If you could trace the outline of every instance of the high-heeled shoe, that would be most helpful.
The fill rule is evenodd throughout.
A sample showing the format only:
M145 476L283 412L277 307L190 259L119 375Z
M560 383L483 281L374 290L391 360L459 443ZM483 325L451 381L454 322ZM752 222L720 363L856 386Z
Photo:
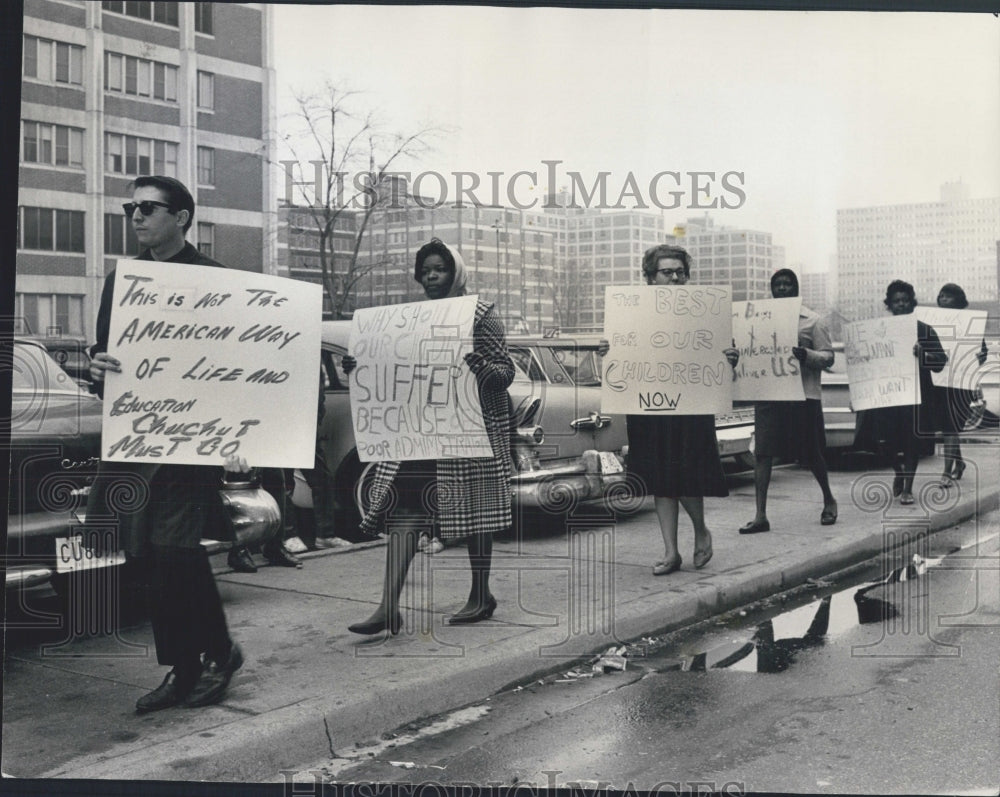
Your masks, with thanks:
M396 635L399 631L402 625L402 618L398 610L394 616L391 623L387 624L386 617L372 617L365 621L353 624L348 626L348 630L354 633L365 635L372 635L383 632L388 629L391 635Z
M966 464L964 460L958 459L953 464L951 478L955 481L960 481L966 468Z
M470 624L479 622L492 617L497 607L497 600L491 595L485 605L471 612L460 611L454 615L448 617L446 621L448 625L465 624Z

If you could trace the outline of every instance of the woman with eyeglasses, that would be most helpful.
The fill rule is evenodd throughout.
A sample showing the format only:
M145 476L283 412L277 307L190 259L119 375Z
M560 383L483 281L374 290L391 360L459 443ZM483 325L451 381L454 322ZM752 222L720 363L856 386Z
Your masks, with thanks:
M682 505L693 525L695 540L693 563L698 570L708 564L713 555L712 538L704 518L704 496L729 496L719 454L714 414L666 416L626 415L629 449L628 472L644 484L647 494L653 495L664 546L664 557L653 565L653 575L667 575L679 569L682 563L677 541L679 509ZM659 244L646 250L641 267L648 285L684 285L690 277L690 257L684 248ZM734 348L726 348L725 353L731 367L738 363L738 351Z
M959 433L963 431L972 414L972 408L977 399L981 398L981 391L942 387L934 387L938 409L939 427L943 435L944 470L940 484L945 489L952 487L955 481L961 480L966 467L961 451ZM942 308L964 309L968 307L968 302L965 292L958 284L947 283L941 287L937 299L937 305ZM984 339L976 356L978 366L984 365L988 353Z
M917 319L917 339L913 346L913 355L917 360L921 401L919 405L906 405L874 408L860 413L855 439L855 448L879 453L890 459L894 473L892 488L893 496L899 498L900 504L911 505L915 503L912 487L920 456L933 455L935 430L939 427L939 414L931 373L943 370L948 358L933 327ZM901 280L894 280L887 286L884 304L894 316L912 314L917 304L913 285Z
M402 625L399 598L422 531L437 527L443 540L466 540L472 578L468 600L463 608L447 619L449 625L477 623L492 616L498 604L489 587L493 534L507 529L512 523L510 480L509 402L507 389L516 373L507 349L504 327L492 304L477 301L473 331L473 351L465 355L465 362L477 379L480 402L493 457L377 463L368 493L371 505L361 523L362 532L375 533L383 516L388 514L385 577L379 606L367 620L349 626L349 630L357 634L397 633ZM427 299L434 300L466 295L466 270L461 254L435 237L417 251L413 278L422 285ZM348 374L358 366L354 356L344 356L341 367Z

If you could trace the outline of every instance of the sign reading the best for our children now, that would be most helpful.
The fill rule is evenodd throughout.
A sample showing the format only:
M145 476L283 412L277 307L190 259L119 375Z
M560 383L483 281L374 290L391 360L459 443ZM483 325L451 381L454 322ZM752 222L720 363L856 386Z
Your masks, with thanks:
M932 372L932 382L937 386L974 390L978 387L983 373L979 361L988 313L984 310L957 309L923 306L919 306L913 311L916 317L934 328L948 357L948 362L941 372Z
M102 456L104 460L219 465L230 455L244 457L251 466L311 468L315 459L317 375L319 366L322 295L319 285L231 269L151 261L121 260L117 262L108 351L121 362L122 373L107 373L103 403Z
M607 286L605 294L605 336L611 346L603 361L601 407L604 412L627 414L700 415L732 411L732 369L723 352L732 342L731 295L729 286L658 286Z
M763 401L803 401L805 397L801 376L801 364L792 353L792 348L798 345L798 323L801 306L801 298L788 298L733 302L732 310L733 338L740 355L738 364L735 368L734 398L738 400Z
M843 328L845 361L848 375L851 404L856 411L883 407L918 404L921 400L917 359L912 352L917 339L917 317L911 314L848 323Z
M485 429L476 378L463 358L473 350L472 333L477 295L355 310L348 351L358 362L350 377L350 401L358 454L362 462L376 461L490 457L494 455Z

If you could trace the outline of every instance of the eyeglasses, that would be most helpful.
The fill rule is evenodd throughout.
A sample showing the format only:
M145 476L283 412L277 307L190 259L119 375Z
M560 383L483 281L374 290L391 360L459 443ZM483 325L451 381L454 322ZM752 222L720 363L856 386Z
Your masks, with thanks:
M162 202L150 200L145 200L138 203L132 202L124 203L122 206L126 216L132 218L137 208L143 217L148 217L154 214L156 207L162 207L170 210L171 206Z
M661 268L656 271L657 274L665 274L668 278L675 277L685 277L685 271L683 267L679 267L681 268L669 269Z

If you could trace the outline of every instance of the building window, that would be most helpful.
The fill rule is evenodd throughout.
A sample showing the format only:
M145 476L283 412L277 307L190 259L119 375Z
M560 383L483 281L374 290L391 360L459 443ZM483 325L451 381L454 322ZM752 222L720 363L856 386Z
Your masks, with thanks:
M103 10L128 16L148 21L152 21L178 28L178 11L176 2L170 2L146 0L103 0L102 5Z
M197 108L204 110L214 110L214 74L202 71L198 71L197 76Z
M29 250L72 252L84 252L84 211L56 210L46 208L21 206L20 211L20 231L19 248Z
M65 335L84 336L83 321L83 297L79 295L61 294L42 294L20 293L16 295L17 332L24 334Z
M213 3L209 2L195 2L195 31L199 33L210 35L214 35L213 8Z
M214 225L210 223L199 222L197 226L197 247L200 252L207 257L214 257Z
M104 214L104 254L138 256L140 248L133 228L128 218L122 214Z
M211 186L215 184L214 177L214 158L215 150L207 147L198 147L197 152L197 166L198 184L201 185Z
M105 170L109 173L131 176L154 174L160 174L173 177L177 177L178 144L170 142L111 133L105 133Z
M83 129L26 121L23 124L22 149L22 161L26 163L35 163L82 168Z
M105 76L104 87L106 91L150 98L171 102L177 102L178 67L172 65L115 53L107 52L105 56Z
M26 35L24 41L23 68L25 76L49 83L60 83L74 85L82 85L83 58L83 48L79 46Z

